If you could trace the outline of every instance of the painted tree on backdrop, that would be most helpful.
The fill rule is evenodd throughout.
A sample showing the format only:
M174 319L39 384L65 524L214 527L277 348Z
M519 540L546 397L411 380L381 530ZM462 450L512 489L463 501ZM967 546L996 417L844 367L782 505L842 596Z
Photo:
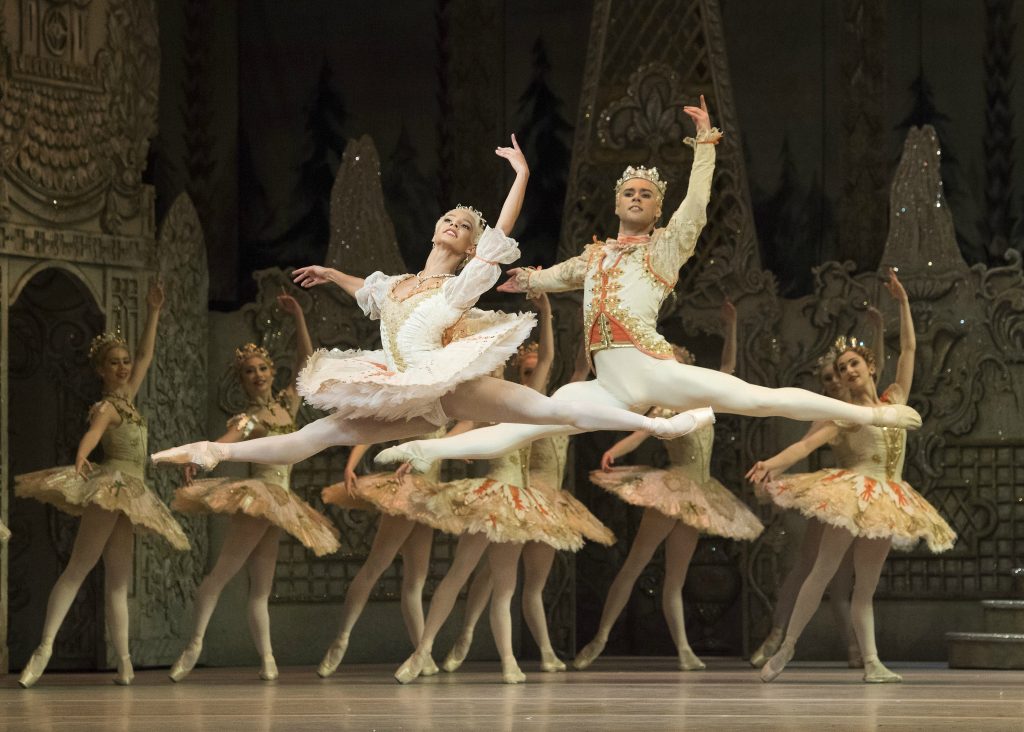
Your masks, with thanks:
M571 154L567 139L573 128L562 115L563 102L550 87L548 81L551 66L543 39L538 37L532 49L532 75L530 83L519 98L517 136L526 154L531 170L530 184L527 190L519 225L515 233L523 251L523 262L533 265L549 266L555 263Z

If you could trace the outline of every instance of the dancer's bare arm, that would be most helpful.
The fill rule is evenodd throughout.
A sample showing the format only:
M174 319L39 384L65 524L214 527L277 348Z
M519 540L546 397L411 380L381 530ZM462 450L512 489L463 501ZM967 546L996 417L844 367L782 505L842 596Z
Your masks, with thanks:
M132 374L128 387L132 399L137 394L152 362L155 350L155 342L160 314L165 298L163 286L159 280L155 279L150 282L147 298L148 311L146 325L137 347Z
M291 381L286 388L292 397L292 417L294 418L301 404L295 389L298 375L313 351L313 346L302 308L296 299L290 295L283 293L277 296L277 302L282 311L291 316L295 322L296 344L295 364Z
M87 460L89 456L99 443L104 433L109 426L120 420L115 409L108 402L99 402L90 412L89 428L81 439L76 453L75 470L81 476L86 477L92 469L92 464Z
M362 458L370 447L370 444L357 444L351 448L344 471L344 481L347 489L351 490L355 487L357 476L355 470Z
M610 471L615 462L615 460L631 452L641 445L645 440L652 436L650 433L645 431L636 431L616 443L602 455L601 464L601 469L605 471Z
M551 307L547 295L540 292L537 297L531 299L538 309L539 333L538 354L537 365L527 385L543 394L547 394L547 387L553 363L554 353L554 342Z
M721 358L720 371L727 374L734 374L737 363L737 337L738 329L737 322L738 318L737 311L732 302L727 299L722 303L721 316L723 327L723 348Z
M900 311L900 349L895 382L903 391L904 398L908 397L912 385L916 351L916 338L908 296L894 271L890 270L886 287L898 304Z
M511 147L498 147L495 152L498 156L508 160L516 175L502 208L496 225L506 236L510 236L521 210L529 177L529 169L526 159L517 142L514 133L511 137Z
M293 270L293 282L307 289L321 284L332 283L339 287L351 296L355 297L356 292L363 287L366 279L353 276L336 269L317 265L311 265Z
M871 325L872 333L872 350L875 355L879 374L886 364L885 341L885 334L884 319L881 312L873 306L868 306L867 311L868 318Z
M757 483L773 480L786 471L795 463L805 458L813 452L837 436L839 428L833 422L823 423L820 428L811 431L800 440L786 448L771 458L763 461L759 461L746 473L746 478L753 483Z

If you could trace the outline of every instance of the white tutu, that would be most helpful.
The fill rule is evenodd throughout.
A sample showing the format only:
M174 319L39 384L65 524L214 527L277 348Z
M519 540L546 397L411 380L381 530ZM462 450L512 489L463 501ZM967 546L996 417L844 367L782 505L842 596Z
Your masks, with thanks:
M389 277L377 272L367 278L355 297L367 316L381 320L382 350L319 350L312 355L297 379L297 391L314 407L339 411L347 418L372 418L386 421L423 417L439 426L447 421L438 400L460 384L488 374L503 365L530 333L536 321L532 314L509 314L472 308L481 294L491 288L501 274L497 262L508 263L520 256L516 243L496 230L487 229L478 243L477 254L458 275L442 281L440 286L424 289L399 300L392 294L395 286L413 275Z

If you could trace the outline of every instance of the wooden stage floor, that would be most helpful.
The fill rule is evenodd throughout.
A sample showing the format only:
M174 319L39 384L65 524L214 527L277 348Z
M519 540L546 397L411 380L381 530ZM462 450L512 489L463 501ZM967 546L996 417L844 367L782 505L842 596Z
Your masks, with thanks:
M881 729L948 730L1024 730L1024 671L955 671L936 665L893 665L906 678L903 684L874 686L861 683L859 673L833 665L796 664L772 684L762 684L749 666L736 659L710 659L706 672L675 672L669 659L605 658L586 672L541 674L534 663L523 663L529 682L512 687L500 684L496 663L469 663L464 670L400 686L391 679L392 666L344 666L332 679L320 680L309 667L285 667L276 683L259 682L255 669L197 669L183 684L171 684L164 670L141 671L132 687L124 688L110 684L111 673L48 674L31 690L19 689L14 674L0 681L0 730L112 730L176 731L181 730L323 730L327 729L408 730L843 730Z

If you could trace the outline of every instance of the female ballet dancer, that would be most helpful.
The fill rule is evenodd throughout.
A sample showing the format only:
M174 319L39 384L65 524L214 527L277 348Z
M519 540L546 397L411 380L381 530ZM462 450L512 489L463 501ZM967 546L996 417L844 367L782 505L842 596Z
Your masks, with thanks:
M195 463L209 469L222 460L293 464L331 446L382 442L424 434L452 418L479 421L569 425L578 430L647 430L664 439L679 436L715 419L710 409L700 409L668 419L643 417L624 408L586 402L555 401L527 387L486 375L505 362L533 327L534 317L476 310L471 307L499 278L500 264L514 261L520 255L515 241L507 237L518 217L530 171L513 135L511 148L498 148L495 153L508 160L517 174L494 230L485 226L479 211L461 205L444 214L434 227L433 248L421 273L388 277L379 271L364 279L320 266L303 267L295 271L295 281L307 288L332 281L354 297L367 316L381 321L382 351L317 351L300 375L298 390L314 406L338 411L293 433L228 444L199 442L157 453L153 462Z
M906 434L901 429L831 424L823 427L770 459L756 463L747 474L750 481L763 482L777 505L795 509L825 524L817 558L798 595L782 644L761 670L761 681L774 681L794 655L796 642L820 603L824 590L851 545L854 557L855 581L851 603L852 622L865 667L864 682L889 684L903 679L879 662L874 633L873 595L886 557L893 542L911 544L923 538L934 553L950 549L957 536L935 508L902 479ZM905 403L912 384L916 342L908 297L895 272L890 271L886 287L900 308L900 349L895 382L879 396L874 377L877 370L873 353L852 341L838 346L835 367L854 404ZM839 468L780 477L790 466L827 442L832 444Z
M710 475L709 469L715 429L709 425L684 437L665 443L671 465L665 470L646 466L612 467L615 460L636 449L650 435L638 431L615 444L602 456L601 470L591 472L591 481L630 504L644 507L642 519L628 556L611 585L594 639L577 654L573 666L579 670L587 669L603 651L611 630L627 603L637 580L661 544L665 544L665 567L662 596L662 609L677 651L679 669L685 671L704 669L705 665L690 648L685 629L682 593L688 568L701 533L741 540L753 540L764 530L761 522L735 495ZM727 300L721 309L725 335L720 370L727 374L734 372L736 361L737 315L734 306ZM693 357L686 349L675 347L675 357L680 363L693 364Z
M825 525L816 519L810 519L805 522L805 529L797 554L797 559L779 588L772 616L772 628L762 644L751 654L750 663L756 668L761 668L771 656L776 653L782 641L798 592L814 564ZM830 603L836 624L846 642L848 665L852 668L863 668L863 662L853 629L850 612L850 596L852 591L854 570L852 552L848 550L828 587ZM840 381L834 365L836 354L833 348L817 361L817 372L823 393L837 399L848 400L848 394L844 384ZM867 310L874 334L872 350L879 364L884 366L884 323L880 311L870 306ZM759 499L769 503L772 497L764 491L761 483L755 483L754 488ZM815 422L804 435L804 440L827 423Z
M556 507L563 521L590 541L610 545L615 541L614 534L570 494L562 489L568 444L566 434L540 439L529 446L529 487ZM543 598L543 592L555 558L555 548L546 542L530 541L523 546L522 553L524 580L522 594L523 615L541 653L541 670L545 672L565 671L565 665L557 656L551 644ZM539 311L540 343L521 347L517 360L519 381L543 393L546 389L553 361L554 349L551 308L546 295L542 294L534 300ZM462 629L442 665L445 671L454 672L461 666L469 652L476 626L490 598L493 586L489 564L485 563L476 571L467 596ZM573 379L586 378L587 370L573 372Z
M317 670L319 676L326 679L337 670L347 650L352 630L362 613L377 582L399 552L402 556L401 608L406 629L413 647L418 646L424 627L424 616L422 596L428 574L434 527L422 521L422 510L410 500L414 494L429 491L440 482L440 463L430 472L424 475L381 473L358 477L354 471L370 445L356 445L350 452L345 471L345 481L324 488L321 495L324 503L351 509L380 510L380 521L368 556L346 591L338 635L327 650ZM439 669L430 658L423 670L423 675L435 675ZM452 428L453 433L472 427L472 423L461 422ZM430 436L442 436L446 430L442 427Z
M671 345L657 332L657 316L664 299L674 290L679 270L692 254L706 218L719 131L712 128L703 96L700 107L682 107L695 124L697 135L684 141L694 148L694 160L686 197L665 227L657 226L667 185L656 168L628 166L615 186L615 212L619 219L618 237L588 245L581 254L545 270L515 268L508 271L512 278L499 287L499 291L529 293L583 290L583 330L596 373L596 380L567 384L552 395L555 400L586 401L593 409L609 407L629 408L642 412L655 405L679 411L710 403L715 410L751 416L782 416L800 420L840 419L859 424L917 428L921 417L907 405L891 404L874 407L850 404L797 388L772 389L747 383L731 375L680 363L673 358ZM503 424L433 441L413 440L381 452L376 459L380 464L412 462L415 469L424 471L432 460L493 458L547 435L573 431L574 427L518 418Z
M131 583L134 546L133 529L151 531L165 538L177 550L188 550L188 539L163 502L144 482L148 426L133 402L152 362L159 318L164 299L163 287L154 279L147 294L148 318L133 361L126 342L118 333L103 333L92 340L89 360L102 380L102 400L93 405L89 413L89 428L79 443L74 466L56 467L15 477L15 495L48 503L69 514L82 516L70 558L50 593L40 644L33 652L18 681L27 689L36 683L48 664L56 635L86 576L102 556L104 568L105 614L109 636L118 659L115 684L129 685L134 677L129 648L128 590ZM87 458L100 443L103 447L104 461L94 467Z
M279 676L272 649L268 602L273 585L281 531L287 532L320 557L339 550L338 531L334 525L290 490L290 464L257 465L248 479L225 478L198 480L178 489L171 506L184 513L218 513L230 516L227 531L215 565L197 589L193 632L189 642L169 672L170 679L178 683L191 672L200 657L207 628L225 585L246 565L249 573L248 619L253 640L261 660L260 679L271 681ZM295 431L295 418L300 405L294 380L277 394L273 393L275 369L267 349L249 343L235 351L233 367L249 402L245 411L228 420L227 431L217 440L221 443L231 443L269 434L288 434ZM312 353L312 344L301 306L291 295L282 294L277 297L278 306L295 321L296 345L295 374ZM190 465L186 477L192 478Z

